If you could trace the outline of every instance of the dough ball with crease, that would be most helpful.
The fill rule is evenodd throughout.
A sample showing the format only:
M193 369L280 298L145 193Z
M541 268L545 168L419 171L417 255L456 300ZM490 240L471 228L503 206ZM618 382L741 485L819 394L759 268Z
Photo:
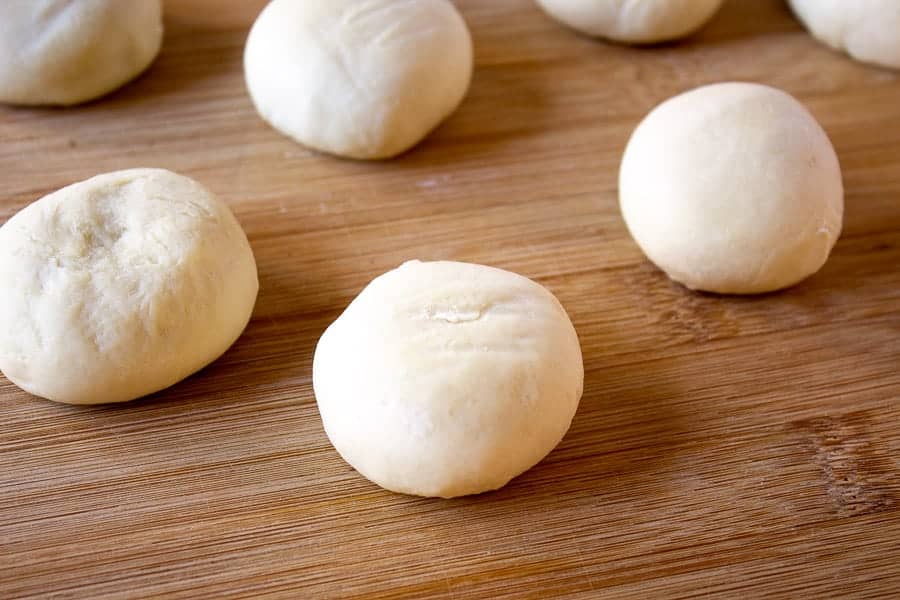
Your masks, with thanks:
M68 404L93 404L129 401L172 385L218 358L237 339L249 320L259 288L254 258L245 234L229 208L198 183L186 177L161 169L136 169L105 174L65 187L27 206L0 228L0 369L13 383L33 394Z
M859 61L896 69L900 69L900 0L788 0L794 12L813 36L834 49L843 51Z
M455 262L410 262L373 280L321 337L315 352L313 380L316 398L326 433L341 456L368 479L392 491L425 496L455 497L497 489L541 460L563 438L577 409L583 388L583 364L577 335L563 307L547 289L520 275L487 266Z
M538 5L548 14L562 23L584 34L623 43L636 44L649 44L673 40L685 37L702 27L713 17L724 0L537 0Z
M631 135L622 160L619 181L620 206L627 227L648 258L675 280L690 288L727 294L750 294L767 292L793 285L821 269L841 232L843 212L843 186L838 158L824 130L802 104L783 91L753 83L719 83L698 88L668 99L650 112Z
M340 156L361 159L390 158L414 146L458 107L467 91L473 67L472 43L466 24L449 0L274 0L261 12L248 37L244 57L247 88L260 115L278 131L313 149Z
M74 105L100 97L120 87L144 71L159 53L163 35L161 0L3 0L0 4L0 102L23 105Z

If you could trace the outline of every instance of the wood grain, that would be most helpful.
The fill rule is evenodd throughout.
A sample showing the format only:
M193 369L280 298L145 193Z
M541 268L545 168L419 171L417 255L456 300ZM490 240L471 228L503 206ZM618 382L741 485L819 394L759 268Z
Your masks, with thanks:
M51 190L100 172L139 166L163 166L202 180L230 204L247 230L259 263L262 292L248 331L223 359L173 389L123 407L75 408L31 398L0 378L0 598L298 598L429 597L466 598L897 598L900 589L900 74L858 64L812 41L777 0L728 2L710 27L682 44L635 50L577 37L543 16L529 0L459 0L473 33L478 61L470 96L458 112L419 148L390 163L357 163L320 156L285 140L257 119L243 87L241 45L262 1L179 0L167 3L167 34L163 54L145 76L108 98L73 110L0 109L0 221ZM409 258L463 260L495 265L528 275L552 289L569 311L581 336L586 368L586 392L569 436L544 462L497 493L451 501L410 498L382 491L353 472L328 445L316 411L310 380L312 351L320 333L369 279ZM624 229L616 207L616 167L629 132L653 105L689 87L721 80L759 80L785 89L807 104L831 136L843 165L847 193L846 230L822 272L785 293L756 298L724 298L687 292L648 265Z

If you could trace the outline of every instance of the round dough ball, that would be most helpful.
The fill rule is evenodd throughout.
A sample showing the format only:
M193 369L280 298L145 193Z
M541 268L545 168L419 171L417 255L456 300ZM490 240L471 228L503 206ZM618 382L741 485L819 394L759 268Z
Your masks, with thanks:
M564 24L585 34L624 43L645 44L667 41L685 37L697 30L710 20L719 9L724 0L537 0L538 4L552 17Z
M278 131L302 144L327 153L358 159L381 159L400 154L415 145L458 107L468 89L473 63L472 41L465 23L449 0L274 0L261 12L247 40L244 60L247 86L258 113Z
M900 0L789 0L793 11L811 33L819 40L835 49L843 51L858 60L900 70Z
M796 99L777 89L753 83L720 83L685 92L659 105L640 123L629 141L621 164L619 186L621 211L630 232L650 260L675 280L690 288L720 293L747 294L768 292L792 285L816 272L824 264L841 231L843 211L843 189L839 163L829 139L811 114Z
M113 91L135 77L150 65L160 49L163 31L161 0L3 0L0 4L0 102L25 105L72 105L88 101Z
M0 228L0 369L13 383L33 394L68 404L93 404L128 401L171 386L219 357L238 337L248 322L258 291L256 264L245 234L229 209L196 181L164 170L138 169L105 174L65 187L27 206Z
M576 333L563 307L549 291L525 277L495 268L467 263L410 261L372 281L322 336L315 352L313 372L314 390L326 433L341 456L368 479L389 490L423 496L455 497L497 489L538 462L561 441L576 411L583 390L583 365Z

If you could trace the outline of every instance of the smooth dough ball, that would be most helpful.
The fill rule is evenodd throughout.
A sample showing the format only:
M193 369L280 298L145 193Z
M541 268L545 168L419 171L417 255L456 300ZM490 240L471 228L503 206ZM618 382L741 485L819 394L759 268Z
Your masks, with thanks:
M163 34L161 0L1 0L0 5L0 102L24 105L72 105L88 101L113 91L135 77L150 65L160 49Z
M468 89L473 63L472 43L466 24L449 0L273 0L260 14L251 31L245 49L245 73L248 89L259 114L276 129L302 144L327 153L356 159L381 159L400 154L415 145L458 107Z
M669 99L650 112L633 133L622 160L619 183L620 205L627 227L648 258L672 278L690 288L720 293L747 294L768 292L792 285L816 272L824 264L842 229L843 189L839 163L829 139L811 114L792 96L768 86L749 83L721 83L698 88Z
M793 11L816 38L835 49L843 51L858 60L900 70L900 0L790 0Z
M258 290L255 261L245 234L228 207L197 182L165 170L137 169L105 174L65 187L27 206L0 228L0 369L13 383L33 394L68 404L92 404L129 401L172 385L216 359L236 340L248 322Z
M322 336L315 351L313 381L317 402L328 437L342 457L368 479L389 490L423 496L455 497L497 489L541 460L562 440L576 411L583 389L583 364L577 335L564 309L549 291L523 276L491 267L465 263L410 261L372 281Z
M585 34L624 43L643 44L662 42L685 37L697 30L710 20L721 6L723 0L537 0L538 4L552 17L564 24Z

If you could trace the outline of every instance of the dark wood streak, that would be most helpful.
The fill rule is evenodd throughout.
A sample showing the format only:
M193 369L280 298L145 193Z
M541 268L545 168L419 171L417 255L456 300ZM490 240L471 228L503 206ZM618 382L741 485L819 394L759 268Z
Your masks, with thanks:
M790 425L804 436L806 445L815 463L820 469L825 492L836 514L842 517L849 517L883 512L895 508L900 497L900 473L890 454L871 433L871 420L865 410L833 416L824 416L794 422Z

